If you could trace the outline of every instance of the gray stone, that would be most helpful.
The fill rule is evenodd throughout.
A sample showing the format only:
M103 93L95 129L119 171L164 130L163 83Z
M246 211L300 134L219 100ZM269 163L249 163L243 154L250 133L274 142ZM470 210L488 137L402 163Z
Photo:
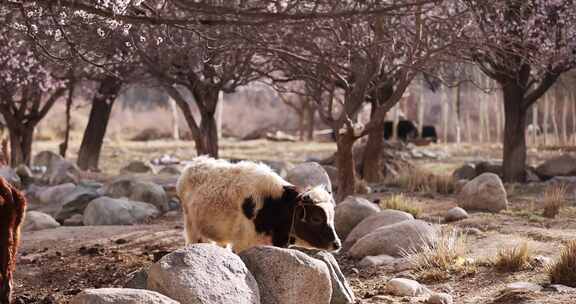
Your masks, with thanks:
M402 278L393 278L386 283L386 288L389 293L393 295L400 296L406 296L415 297L426 293L427 289L418 282L413 280Z
M182 171L181 170L179 166L175 165L168 165L159 170L158 174L171 175L180 175Z
M414 217L410 214L402 211L387 209L366 218L354 227L345 240L343 247L346 249L351 247L361 238L381 227L392 225L397 223L414 219Z
M500 177L504 176L503 175L503 171L502 162L500 161L483 161L476 164L476 176L483 175L481 174L488 173L492 173L497 175Z
M563 294L572 294L576 293L576 288L570 287L564 285L558 284L554 284L547 286L546 290L552 290L550 291L557 292Z
M336 260L333 255L325 251L318 251L313 257L323 261L328 267L330 274L331 278L332 290L332 296L330 304L355 304L355 297L353 291L345 277L341 271L339 266Z
M524 282L520 281L522 282L516 282L507 284L503 292L537 292L542 291L543 287L537 284L532 283L528 282Z
M19 177L21 181L22 185L23 188L32 183L36 180L35 179L34 175L29 167L23 164L20 164L15 170L16 173Z
M62 200L62 207L56 215L56 220L60 222L64 222L71 217L75 215L82 215L85 209L90 202L95 199L101 196L97 192L96 190L90 188L78 186L71 192L66 195Z
M81 214L75 214L63 221L63 225L66 226L82 226L84 221L83 220L83 215Z
M16 172L15 170L8 166L1 166L0 169L0 177L2 177L9 183L13 186L19 189L23 188L22 187L22 181L20 177Z
M195 244L163 256L157 263L153 264L148 273L147 285L148 289L157 291L185 304L211 304L215 303L228 304L260 304L260 297L257 282L237 255L226 249L210 244Z
M288 172L294 168L294 165L286 161L277 161L265 160L261 162L267 165L275 172L284 178L288 175Z
M476 177L476 169L474 164L464 164L464 165L456 169L453 173L453 178L456 180L461 180L463 179L470 180Z
M160 213L155 206L147 203L132 201L125 199L115 199L107 197L100 197L90 202L85 209L83 222L85 226L98 225L130 225L142 222L152 218L158 217Z
M550 178L556 176L572 176L576 175L576 156L569 154L563 154L563 155L547 160L536 168L536 172L541 176L546 178Z
M426 303L429 304L453 304L454 302L453 298L450 294L444 293L433 293L428 299Z
M105 186L101 191L107 196L115 198L120 198L125 197L135 201L139 201L151 204L157 207L161 212L165 212L169 210L168 197L163 187L151 182L140 181L133 178L120 178Z
M379 255L377 256L367 256L363 258L362 259L358 264L361 267L375 267L394 264L396 262L397 258L387 255Z
M483 173L466 184L459 193L458 200L458 205L468 211L483 211L495 213L508 208L507 194L503 184L499 176L492 173Z
M60 226L60 224L48 214L36 211L28 211L25 217L23 227L23 231L33 231L56 228Z
M463 209L459 207L454 207L447 211L447 212L445 216L445 221L448 222L452 222L461 220L465 219L469 217L468 213Z
M32 165L35 166L40 167L44 167L48 168L52 166L53 164L64 160L64 158L60 155L51 151L41 151L35 155L32 161Z
M402 256L403 251L410 250L418 250L423 246L432 244L438 238L438 228L426 222L419 220L409 220L387 226L381 227L361 238L352 246L348 252L353 258L362 258L367 256L388 255L396 257Z
M336 206L335 211L335 216L334 220L336 232L341 239L345 239L348 235L361 221L370 216L380 212L380 209L377 204L371 202L361 197L350 196Z
M132 161L126 166L120 169L120 173L124 174L137 173L154 173L154 169L153 169L152 165L147 162L141 161Z
M307 163L302 163L297 165L292 169L288 171L286 178L289 182L297 186L302 187L313 187L317 186L322 185L326 186L327 190L331 191L332 187L331 183L330 178L324 169L320 164L313 162L309 162Z
M298 304L302 303L313 304L329 304L332 297L332 290L330 272L327 266L324 262L310 257L300 251L269 246L260 246L258 247L253 247L240 253L240 256L257 281L260 289L260 293L263 304Z
M329 165L324 165L322 166L328 175L332 185L332 191L335 193L337 191L338 187L338 171L337 167Z
M124 288L141 289L145 289L147 288L148 276L148 269L142 269L135 271L127 275L128 276L128 280L124 287Z
M177 304L180 303L176 301L153 291L139 289L117 288L103 288L101 289L87 289L78 294L71 300L71 304Z
M78 184L80 177L80 171L78 167L73 163L67 160L63 159L64 160L56 161L52 162L50 166L47 167L47 169L42 178L46 182L51 185L57 185L67 183L71 183Z
M34 210L43 212L55 217L62 207L64 203L64 198L74 190L75 185L71 183L60 184L60 185L38 188L34 192L33 190L32 198L29 205L29 210Z

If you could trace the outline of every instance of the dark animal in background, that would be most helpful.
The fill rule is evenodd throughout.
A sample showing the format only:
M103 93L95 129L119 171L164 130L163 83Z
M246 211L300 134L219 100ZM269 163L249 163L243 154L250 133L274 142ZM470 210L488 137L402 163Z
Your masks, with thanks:
M393 137L393 122L391 121L385 121L384 124L384 139L387 140L388 140Z
M8 183L5 179L0 177L0 304L10 304L12 288L12 279L16 264L16 255L19 244L20 230L26 208L26 201L23 195L14 187Z
M428 126L424 125L422 129L422 138L424 139L428 139L432 142L437 143L437 141L438 139L436 130L434 126Z
M398 123L397 131L398 139L402 140L403 141L407 141L411 139L415 139L418 137L419 133L417 128L413 122L409 120L400 120Z

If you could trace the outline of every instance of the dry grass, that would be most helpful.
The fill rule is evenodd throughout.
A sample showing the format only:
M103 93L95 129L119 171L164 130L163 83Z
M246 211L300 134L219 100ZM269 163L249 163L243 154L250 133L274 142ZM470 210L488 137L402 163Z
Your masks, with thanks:
M527 242L524 243L514 248L504 249L500 250L497 255L494 261L494 266L499 270L505 272L514 272L522 270L530 266L530 263L532 259L532 254L530 250Z
M415 168L413 169L404 171L398 176L387 181L386 184L393 186L399 187L411 192L431 193L448 194L455 193L456 187L453 177L450 175L438 175L422 169Z
M385 198L381 198L379 204L382 209L392 209L406 212L412 214L416 218L420 217L423 210L418 206L409 198L408 198L403 194L395 194Z
M572 287L576 287L576 239L568 242L564 248L562 249L558 260L554 263L546 267L550 280L552 284L560 284Z
M544 192L543 203L544 205L543 216L549 218L555 218L560 212L563 207L567 205L567 201L566 197L567 189L566 185L562 184L555 184L547 187Z
M442 229L435 241L417 248L413 248L403 251L402 255L407 258L415 270L429 274L433 274L443 276L442 273L449 273L463 268L466 263L464 256L468 250L465 235L459 232L454 227L447 227Z

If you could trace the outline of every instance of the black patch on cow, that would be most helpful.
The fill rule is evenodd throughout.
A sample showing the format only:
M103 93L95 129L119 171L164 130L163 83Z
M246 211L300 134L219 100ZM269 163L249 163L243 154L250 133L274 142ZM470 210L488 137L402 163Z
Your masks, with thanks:
M254 201L252 197L249 197L245 198L243 203L242 205L242 209L245 216L249 219L253 219L254 217L255 205Z
M291 186L284 186L283 194L279 198L267 197L263 197L263 205L256 215L253 221L257 232L272 236L272 245L279 247L287 247L289 244L289 237L292 221L293 211L298 199L299 193L295 187Z

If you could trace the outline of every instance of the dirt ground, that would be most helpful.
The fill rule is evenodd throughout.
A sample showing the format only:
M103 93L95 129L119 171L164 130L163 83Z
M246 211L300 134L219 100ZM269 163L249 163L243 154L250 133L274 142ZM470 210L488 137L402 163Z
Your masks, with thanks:
M548 280L543 266L513 273L498 272L490 263L500 249L514 247L527 241L533 254L555 258L564 242L576 238L576 208L574 202L555 219L540 217L542 206L538 205L542 188L518 185L509 194L510 210L499 214L472 213L470 218L456 223L458 227L478 228L479 233L467 236L467 258L474 259L477 265L472 271L447 274L440 279L430 279L415 271L385 267L364 269L342 254L337 257L358 298L358 303L424 303L424 298L400 298L385 294L385 283L391 278L400 276L416 279L434 291L452 293L456 303L484 304L543 303L576 303L576 294L547 291L528 293L501 293L505 285L512 282L523 281L546 284ZM181 214L171 214L142 225L128 226L69 227L24 233L18 260L15 284L16 303L67 303L71 297L86 288L123 287L130 273L147 266L164 254L183 245ZM226 139L222 144L222 156L249 159L302 161L309 157L321 158L329 155L336 149L333 143L277 143L265 141L240 142ZM107 176L114 177L121 166L134 159L149 160L167 153L187 160L194 155L193 149L188 142L172 142L156 141L145 143L119 142L107 144L103 152L102 167ZM468 145L434 145L425 148L434 151L443 151L449 156L441 160L418 160L414 162L432 171L448 173L465 161L483 159L497 159L501 152L500 145L482 145L475 147ZM422 218L432 221L439 221L447 209L456 205L455 196L406 193L423 211ZM533 165L560 152L531 149L529 159ZM36 151L47 149L56 150L57 142L38 142L34 147ZM77 144L72 147L71 155L76 154Z

